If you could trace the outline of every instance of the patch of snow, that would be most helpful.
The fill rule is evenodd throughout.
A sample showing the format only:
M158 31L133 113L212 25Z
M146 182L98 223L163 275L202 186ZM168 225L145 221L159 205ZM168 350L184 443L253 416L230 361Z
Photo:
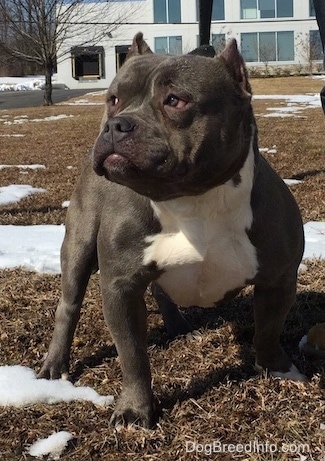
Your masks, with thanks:
M45 273L57 274L61 272L60 261L60 251L64 236L65 230L65 226L53 225L38 225L26 226L4 225L0 227L0 269L22 267L27 270Z
M47 273L57 274L61 272L60 263L60 249L63 241L65 230L65 226L47 225L17 226L11 225L4 225L0 227L0 269L11 269L15 267L22 267L28 270ZM304 225L305 233L305 250L303 259L314 259L320 258L325 259L325 222L310 222Z
M61 431L57 433L54 433L46 439L40 439L35 442L28 450L29 455L38 458L43 458L43 456L49 456L49 459L58 460L64 451L67 446L68 442L73 439L73 435L66 431Z
M272 113L264 114L259 114L260 116L265 117L290 117L305 118L305 116L299 114L304 110L311 108L321 108L320 94L312 94L281 95L254 95L254 100L275 100L284 101L287 107L271 107L266 109Z
M99 395L93 388L84 386L74 386L70 381L62 379L51 380L43 379L37 379L35 371L30 368L18 365L12 366L0 366L0 406L8 407L9 406L18 407L40 403L53 404L60 402L69 402L77 400L89 401L99 406L106 406L111 405L114 401L114 397L109 395L103 396Z
M17 165L14 164L10 165L6 164L2 165L0 163L0 170L10 168L17 168L25 170L28 169L34 170L39 169L46 169L46 166L42 164L32 164L26 165L20 164L22 165L17 164Z
M288 185L295 185L303 182L302 180L290 179L283 179L284 182Z
M71 102L62 102L58 105L78 106L92 105L93 106L103 106L104 104L104 102L99 102L91 101L87 99L82 99Z
M313 259L318 258L325 259L325 222L309 222L304 225L305 239L305 245L304 259Z
M23 137L26 135L22 134L0 134L0 137ZM2 120L1 118L0 121Z
M44 189L40 188L35 188L29 185L13 185L8 186L0 187L0 205L4 205L17 202L26 197L33 194L38 193L43 193L48 192Z
M26 77L0 77L0 91L24 91L39 90L44 89L45 81L45 76L28 76ZM57 81L57 74L52 75L52 84L56 85L60 84ZM64 86L63 84L60 85Z
M12 121L5 121L4 124L9 126L12 125L22 124L30 122L36 123L34 122L47 122L60 120L68 118L73 118L74 116L75 115L58 114L60 115L46 117L37 119L19 118Z

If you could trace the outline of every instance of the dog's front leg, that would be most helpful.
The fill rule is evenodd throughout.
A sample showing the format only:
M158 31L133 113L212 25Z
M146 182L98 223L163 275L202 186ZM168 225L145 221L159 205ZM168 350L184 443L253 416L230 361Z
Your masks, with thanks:
M147 312L143 296L143 291L134 289L132 281L128 280L116 279L108 285L105 270L101 271L101 282L103 299L104 315L110 332L117 349L122 371L123 381L122 393L116 405L111 421L115 426L124 426L133 424L148 428L152 427L154 414L154 403L151 385L151 377L149 361L147 350Z
M259 371L266 370L273 376L295 380L306 380L305 376L300 373L280 345L280 335L282 331L287 314L294 302L296 291L296 279L275 287L269 287L255 286L254 303L255 331L254 342L256 354L256 367Z
M93 271L98 269L96 241L97 235L97 225L95 220L96 214L88 214L88 219L83 219L84 215L81 210L77 200L72 200L69 209L66 222L66 233L61 250L62 288L61 298L56 311L54 331L46 359L38 375L39 378L54 379L62 378L67 378L69 371L70 351L76 326L79 319L81 306L90 276Z

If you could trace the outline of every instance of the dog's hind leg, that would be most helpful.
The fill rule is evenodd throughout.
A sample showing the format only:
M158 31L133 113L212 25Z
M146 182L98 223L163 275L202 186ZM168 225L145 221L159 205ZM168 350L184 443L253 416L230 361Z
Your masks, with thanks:
M163 317L165 327L169 338L172 339L179 335L185 335L193 331L193 329L191 326L183 316L179 309L177 305L170 300L170 299L164 292L157 284L153 282L151 286L151 290L153 295L156 300Z
M256 354L256 368L258 371L267 370L271 376L295 380L306 380L305 376L300 373L280 345L280 337L287 314L294 302L296 291L296 280L277 287L255 287L254 304L255 330L254 342Z
M83 300L90 275L98 267L96 241L97 237L96 220L95 216L88 215L86 220L82 212L82 208L78 200L72 200L69 207L66 225L66 232L61 251L62 285L62 294L55 315L55 326L47 357L38 375L39 378L55 379L68 376L69 369L70 351L75 329L79 319L81 306Z

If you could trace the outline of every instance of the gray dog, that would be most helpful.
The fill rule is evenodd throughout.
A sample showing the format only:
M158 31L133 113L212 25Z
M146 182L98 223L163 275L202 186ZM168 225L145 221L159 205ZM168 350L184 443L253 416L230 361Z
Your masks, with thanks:
M255 285L254 301L256 366L269 371L272 375L293 379L304 379L280 346L279 338L288 312L295 299L297 271L303 252L303 228L297 205L287 187L258 152L256 127L251 104L251 92L246 69L235 40L231 40L220 56L212 58L195 54L175 56L153 54L140 33L135 37L126 62L110 86L101 130L73 195L68 212L65 237L61 252L62 272L62 295L56 314L55 328L48 355L38 377L57 378L68 373L70 348L90 274L99 267L105 318L119 355L123 376L123 390L112 417L114 425L135 423L147 427L152 426L155 414L147 347L146 308L143 295L150 282L170 337L188 333L192 329L176 306L212 306L237 293L247 285Z

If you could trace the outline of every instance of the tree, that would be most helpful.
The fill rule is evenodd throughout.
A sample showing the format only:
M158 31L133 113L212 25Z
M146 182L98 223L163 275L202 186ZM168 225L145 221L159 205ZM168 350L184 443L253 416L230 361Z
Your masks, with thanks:
M319 29L322 45L323 49L323 53L324 59L323 66L325 69L325 4L323 0L313 0L313 3L317 22Z
M37 63L43 68L45 77L44 105L52 105L52 76L57 62L67 57L72 44L80 46L95 45L101 40L112 33L132 12L131 7L118 8L118 3L109 0L105 1L100 0L0 0L0 29L5 29L6 33L0 35L0 51L24 61ZM103 22L103 18L110 18L110 23Z
M322 52L322 45L320 37L318 30L312 30L307 34L300 34L300 39L298 43L300 51L300 55L305 62L307 62L308 68L310 75L314 72L313 71L315 61L319 61L323 59Z

